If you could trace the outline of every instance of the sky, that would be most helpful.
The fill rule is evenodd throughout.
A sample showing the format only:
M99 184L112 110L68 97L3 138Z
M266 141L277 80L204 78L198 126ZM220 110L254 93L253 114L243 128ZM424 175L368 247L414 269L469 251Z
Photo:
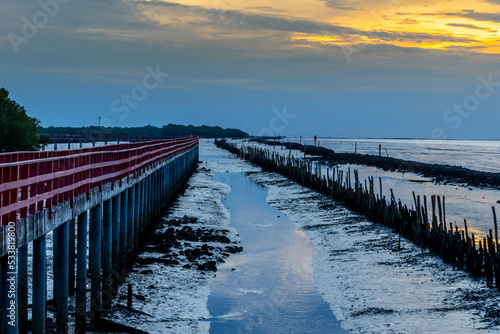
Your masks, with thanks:
M175 2L156 0L1 0L0 5L0 86L8 89L12 98L25 107L29 115L38 118L43 126L80 126L97 125L108 126L133 126L174 124L215 125L240 129L255 135L292 135L371 138L500 139L500 25L500 0L411 0L288 0L179 0Z

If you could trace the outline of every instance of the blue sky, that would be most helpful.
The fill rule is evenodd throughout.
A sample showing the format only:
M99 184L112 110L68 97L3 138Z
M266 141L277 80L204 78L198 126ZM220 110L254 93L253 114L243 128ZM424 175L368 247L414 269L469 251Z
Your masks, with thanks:
M152 1L4 0L0 5L0 85L11 91L11 97L26 107L29 114L41 120L43 126L76 126L97 125L99 115L104 125L121 126L161 125L170 123L216 125L239 128L253 134L300 135L363 137L472 138L500 139L500 71L498 67L500 6L499 1L396 1L363 0L352 2L331 0L273 1L216 0Z

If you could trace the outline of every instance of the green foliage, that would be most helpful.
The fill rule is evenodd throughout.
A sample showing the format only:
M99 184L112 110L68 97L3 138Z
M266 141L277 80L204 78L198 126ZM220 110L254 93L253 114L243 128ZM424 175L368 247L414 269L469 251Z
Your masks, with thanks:
M248 133L242 131L237 129L224 129L218 126L189 126L169 124L161 127L151 126L122 128L116 127L101 127L93 126L76 128L72 127L55 127L39 128L39 134L56 135L72 135L95 136L135 136L158 137L172 137L194 135L205 138L244 138L248 137Z
M40 146L38 140L37 131L39 120L28 116L24 108L14 101L9 98L9 92L4 88L0 88L0 152L25 151L31 151L38 150Z
M51 141L51 137L46 134L44 134L39 137L39 144L42 146L47 146Z

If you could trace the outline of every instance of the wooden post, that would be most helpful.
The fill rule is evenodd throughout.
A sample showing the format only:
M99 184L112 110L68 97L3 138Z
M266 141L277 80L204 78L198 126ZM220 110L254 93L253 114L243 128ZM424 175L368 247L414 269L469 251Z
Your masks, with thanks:
M380 176L379 178L380 194L380 200L382 200L383 196L383 191L382 180Z
M381 144L379 144L379 158L381 155Z
M495 236L495 243L496 251L498 251L498 232L497 219L496 214L495 207L492 207L493 216L494 220Z

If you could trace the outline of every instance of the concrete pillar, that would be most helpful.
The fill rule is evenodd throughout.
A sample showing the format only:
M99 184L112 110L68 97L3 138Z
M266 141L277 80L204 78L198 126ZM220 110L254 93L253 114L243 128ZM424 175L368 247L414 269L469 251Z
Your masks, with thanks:
M69 256L68 283L69 295L74 297L75 291L75 236L76 238L75 231L75 219L73 219L68 222L69 234Z
M145 186L146 181L145 177L139 184L139 189L140 187L139 194L139 198L140 202L139 209L139 220L138 237L137 242L141 240L142 236L143 228L145 220L145 210L146 202L145 191L146 187Z
M102 305L104 309L108 309L111 307L112 291L111 285L112 267L112 201L111 199L104 202L103 210L102 225L103 230L102 233L102 275Z
M87 210L78 216L77 251L77 263L76 292L76 296L75 303L76 301L75 328L75 333L83 334L86 330L86 308L87 300L86 296L87 266L87 243L88 217Z
M127 242L128 216L128 193L130 192L126 189L121 193L120 214L120 239L119 243L120 253L120 257L119 262L120 260L119 268L120 272L124 272L122 270L126 268L127 254ZM124 276L123 280L126 278Z
M18 248L18 289L19 321L19 333L23 334L28 332L28 326L27 328L28 320L28 245L25 245Z
M94 323L100 320L101 314L101 255L101 244L102 222L101 203L92 208L91 211L91 218L89 231L89 235L91 242L91 249L90 249L92 261L91 268L91 310L90 321Z
M153 192L154 196L153 197L154 200L153 205L153 212L155 217L158 217L160 213L159 206L161 195L159 191L159 179L160 181L159 175L161 170L159 169L154 173Z
M153 216L153 207L154 199L152 189L153 191L153 174L148 175L147 191L148 203L147 209L148 207L148 217L146 221L145 227L147 228L149 226Z
M68 333L68 279L69 257L69 226L67 222L58 227L56 230L57 236L57 263L58 265L56 274L57 276L57 299L55 300L56 310L56 325L57 333Z
M113 297L117 294L119 285L118 278L120 259L120 241L121 219L121 195L120 193L113 197L112 208L112 275L111 279L112 293Z
M146 208L145 206L146 211L146 215L144 226L144 231L147 228L151 219L151 208L152 200L151 193L152 183L151 178L151 174L146 177L145 181L145 200Z
M17 264L17 257L14 252L2 256L0 261L1 265L1 275L3 279L2 284L2 319L3 329L2 333L9 334L18 334L18 300L17 296L18 292L17 289L18 285L16 268Z
M58 247L57 235L56 230L53 230L52 233L52 272L53 270L52 277L53 277L52 284L53 282L52 297L54 304L57 298L57 270L58 266L57 259L57 245Z
M141 197L141 189L140 182L139 182L135 184L135 209L134 232L133 244L134 248L134 257L137 253L138 249L139 229L140 224L140 220L141 214L140 216Z
M135 185L128 188L128 196L127 219L127 236L128 240L127 245L127 268L131 269L133 267L135 236L135 223L136 215L135 210L136 206L135 199L136 194Z
M46 330L46 271L47 267L46 262L46 236L44 235L33 241L33 273L32 296L32 329L34 334L45 334Z

